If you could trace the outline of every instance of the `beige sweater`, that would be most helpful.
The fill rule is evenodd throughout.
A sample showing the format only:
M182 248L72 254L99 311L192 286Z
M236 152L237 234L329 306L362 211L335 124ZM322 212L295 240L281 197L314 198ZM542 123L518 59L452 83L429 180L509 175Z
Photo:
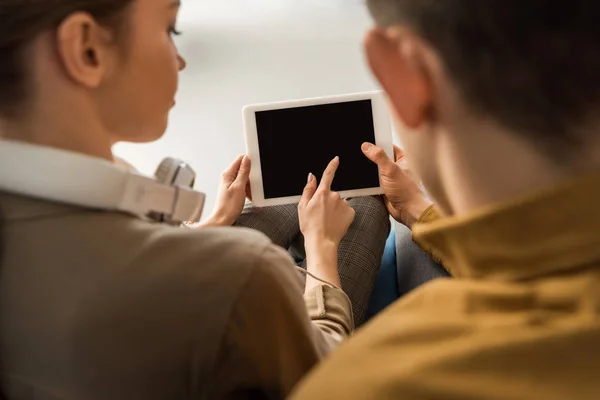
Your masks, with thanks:
M301 283L291 258L262 235L248 230L231 228L194 230L153 224L124 214L101 212L49 203L0 193L0 206L4 211L5 254L1 267L0 285L1 313L0 348L5 393L16 399L132 400L137 399L232 399L258 395L262 398L281 398L288 394L297 381L351 332L350 300L339 290L321 287L307 294L303 300Z
M465 217L436 219L432 209L423 217L430 222L420 224L413 230L416 240L443 262L456 278L439 280L429 283L400 300L345 344L304 382L292 398L298 400L341 399L389 400L462 399L583 400L600 399L600 175L580 179L532 196L485 208Z

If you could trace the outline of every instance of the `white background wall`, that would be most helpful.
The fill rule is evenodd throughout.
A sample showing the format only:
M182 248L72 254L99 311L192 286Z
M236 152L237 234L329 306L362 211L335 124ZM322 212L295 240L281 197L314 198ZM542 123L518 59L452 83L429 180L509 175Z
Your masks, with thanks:
M245 104L373 90L378 88L367 70L362 51L362 40L365 32L372 25L362 0L183 0L179 26L185 35L176 39L181 52L188 62L188 69L182 73L177 104L171 115L169 128L164 138L155 143L144 145L119 144L115 148L115 153L134 164L142 172L152 174L161 159L169 155L188 161L198 173L196 188L209 194L205 217L212 208L220 174L245 148L242 126L241 109Z

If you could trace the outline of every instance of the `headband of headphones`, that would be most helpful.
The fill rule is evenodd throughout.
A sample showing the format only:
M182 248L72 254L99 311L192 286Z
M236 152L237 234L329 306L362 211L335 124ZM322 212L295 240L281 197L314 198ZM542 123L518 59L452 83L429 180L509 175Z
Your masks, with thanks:
M181 222L197 222L201 216L205 198L203 193L192 190L189 186L159 182L152 178L147 177L105 160L67 151L0 139L0 190L20 195L88 208L124 212L140 216L160 216L161 220Z

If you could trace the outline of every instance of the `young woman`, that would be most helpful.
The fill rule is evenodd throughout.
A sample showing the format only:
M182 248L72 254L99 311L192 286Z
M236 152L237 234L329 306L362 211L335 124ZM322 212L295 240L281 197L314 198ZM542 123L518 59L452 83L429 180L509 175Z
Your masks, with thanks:
M329 189L339 161L331 161L319 186L311 174L300 206L242 211L250 166L249 160L241 157L225 172L215 211L201 229L169 227L129 214L96 207L82 200L83 182L95 191L104 184L96 175L83 175L86 168L119 171L110 149L118 141L148 142L163 135L178 84L178 72L186 67L172 40L180 2L169 0L0 0L0 208L2 212L3 253L0 280L0 342L3 388L8 398L77 399L283 398L298 380L353 330L351 306L342 286L354 303L357 322L362 318L389 228L388 215L381 200L375 198L355 199L347 203ZM307 271L333 284L327 286L310 277L306 281L304 297L294 263L281 246L287 249L301 230L304 236ZM63 165L62 175L57 177L55 165ZM234 224L256 230L221 227Z

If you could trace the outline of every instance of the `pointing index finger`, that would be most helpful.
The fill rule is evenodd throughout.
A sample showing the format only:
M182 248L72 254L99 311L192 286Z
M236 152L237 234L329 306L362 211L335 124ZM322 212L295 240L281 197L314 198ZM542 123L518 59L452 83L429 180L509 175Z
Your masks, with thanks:
M324 190L330 190L334 177L339 165L339 157L336 156L328 165L323 174L319 187L319 189Z

